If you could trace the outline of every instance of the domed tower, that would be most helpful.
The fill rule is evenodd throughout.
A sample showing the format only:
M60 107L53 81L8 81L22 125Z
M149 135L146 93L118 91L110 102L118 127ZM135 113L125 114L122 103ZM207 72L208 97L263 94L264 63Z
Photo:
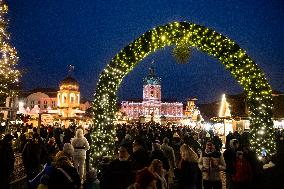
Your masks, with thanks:
M161 77L160 79L157 75L156 77L155 71L153 67L150 67L149 70L149 74L143 80L143 106L143 114L146 115L151 115L152 117L157 116L159 116L161 111Z
M143 101L153 100L157 101L161 101L161 77L160 79L157 75L156 77L155 71L153 67L150 67L148 76L146 76L143 80Z
M61 117L74 117L75 115L75 109L79 108L80 102L80 97L79 84L74 78L70 76L70 72L69 74L66 78L61 81L59 86L59 90L57 94L57 103L59 110L59 114L63 116Z

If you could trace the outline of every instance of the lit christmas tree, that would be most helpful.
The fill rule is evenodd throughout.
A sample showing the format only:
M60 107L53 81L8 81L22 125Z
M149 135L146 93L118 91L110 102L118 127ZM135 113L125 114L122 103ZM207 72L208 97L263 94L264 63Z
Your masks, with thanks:
M6 3L2 0L0 0L0 104L4 102L7 96L13 96L16 94L16 90L18 83L18 81L20 74L19 70L15 69L18 61L17 53L16 49L9 44L10 36L8 32L6 31L8 26L8 19L6 18L8 11L8 7Z

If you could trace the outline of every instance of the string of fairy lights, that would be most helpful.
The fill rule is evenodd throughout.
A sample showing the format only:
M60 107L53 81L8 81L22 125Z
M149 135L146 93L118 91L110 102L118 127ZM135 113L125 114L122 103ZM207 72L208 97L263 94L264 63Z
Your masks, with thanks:
M91 161L95 164L97 159L103 156L108 156L112 157L114 152L114 144L115 132L113 124L115 117L117 96L116 98L116 92L122 80L143 58L159 49L172 45L178 46L181 44L187 44L192 47L195 47L208 54L218 58L220 61L239 83L243 87L245 92L250 114L251 136L250 141L252 149L256 151L259 158L263 149L266 149L268 156L276 152L276 145L273 133L272 110L272 92L271 88L262 72L249 56L238 45L228 38L214 31L203 26L185 22L175 22L166 25L151 29L124 48L113 58L100 75L93 103L94 109L94 123L96 128L92 135L93 140L92 149L92 157Z
M5 100L5 97L9 96L13 96L17 93L15 89L17 86L18 81L20 76L20 72L16 68L16 67L18 60L17 53L16 49L9 44L10 36L8 32L6 31L8 24L8 20L6 16L8 12L8 7L6 3L2 0L0 0L0 95L1 101Z

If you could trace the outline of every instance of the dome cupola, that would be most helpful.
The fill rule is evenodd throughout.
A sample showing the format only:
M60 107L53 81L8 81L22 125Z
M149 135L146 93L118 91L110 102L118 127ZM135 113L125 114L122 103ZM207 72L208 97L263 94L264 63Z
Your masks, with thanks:
M151 67L149 68L149 72L148 76L146 76L143 80L143 85L161 85L161 77L160 79L157 75L156 77L155 71L153 67Z

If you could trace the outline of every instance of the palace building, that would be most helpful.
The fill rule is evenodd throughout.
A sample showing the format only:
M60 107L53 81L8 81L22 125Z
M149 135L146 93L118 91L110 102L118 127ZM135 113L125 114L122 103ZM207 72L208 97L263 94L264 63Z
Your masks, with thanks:
M177 121L183 118L183 104L180 102L162 102L161 97L162 96L161 91L161 79L156 75L153 67L150 67L148 76L143 79L143 101L122 101L120 111L124 113L131 120L138 120L142 118L145 119L146 122L152 120L159 123L161 118L170 121Z
M59 85L59 89L47 88L37 88L28 92L23 93L19 98L19 108L17 113L20 114L28 115L37 120L39 115L41 115L41 124L51 124L56 120L63 125L69 125L70 120L75 120L78 122L84 118L84 114L87 109L91 107L90 102L86 101L80 101L81 97L80 95L79 84L70 74L67 77L61 81Z

